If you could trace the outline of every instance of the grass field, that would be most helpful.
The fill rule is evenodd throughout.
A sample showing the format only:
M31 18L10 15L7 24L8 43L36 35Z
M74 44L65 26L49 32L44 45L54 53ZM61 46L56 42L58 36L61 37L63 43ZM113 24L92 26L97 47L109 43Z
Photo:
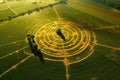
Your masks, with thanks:
M120 71L120 36L119 38L120 32L120 17L119 12L115 12L111 9L96 3L92 2L88 0L71 0L66 4L60 4L56 5L53 7L49 7L44 9L39 12L35 12L29 15L21 16L11 20L3 22L0 23L0 37L1 35L0 42L0 80L120 80L120 75L119 77ZM32 33L39 37L43 40L44 43L44 39L48 39L45 44L49 46L44 48L49 51L49 47L56 49L58 49L53 47L60 46L63 44L63 43L59 37L54 34L56 27L58 27L62 29L65 28L63 32L66 36L68 39L68 45L66 41L66 46L58 47L59 49L63 49L65 50L60 50L60 54L67 51L65 47L69 48L72 50L71 53L80 49L75 48L79 43L84 49L84 45L88 45L86 49L86 46L84 50L79 54L69 58L70 57L61 58L50 56L43 54L45 61L44 63L40 62L40 60L36 57L31 55L30 49L29 46L26 41L26 36L28 33ZM52 0L47 1L43 0L42 1L42 2L38 4L32 4L31 0L28 0L24 1L11 1L6 3L0 4L0 18L5 18L9 16L10 15L15 15L24 11L35 8L39 6L48 5L49 3L53 3L56 1ZM89 44L84 42L89 36L90 38L90 42ZM94 50L94 52L90 52L91 56L86 56L88 51L88 53L92 50L90 49ZM48 27L47 31L43 31L42 27ZM85 57L82 61L82 59L81 55L85 53ZM77 39L82 39L82 34L83 36L83 43L82 41L78 41ZM44 36L40 37L40 32ZM53 42L49 42L52 38ZM80 30L78 28L78 26L80 26ZM73 49L71 46L69 45L73 45ZM4 5L6 7L1 7ZM73 27L76 27L77 25L77 29ZM95 34L90 34L93 32ZM71 25L73 28L69 26ZM50 28L49 30L49 26L51 26ZM92 40L93 38L96 40ZM52 47L50 44L52 43ZM40 45L39 47L42 49ZM68 21L70 22L65 22ZM78 34L76 31L77 30ZM48 32L51 31L53 32Z

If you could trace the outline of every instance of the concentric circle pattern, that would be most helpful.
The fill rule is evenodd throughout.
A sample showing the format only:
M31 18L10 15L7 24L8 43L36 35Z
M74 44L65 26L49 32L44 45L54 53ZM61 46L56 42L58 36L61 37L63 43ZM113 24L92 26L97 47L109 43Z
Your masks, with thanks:
M93 50L95 42L95 35L92 31L85 29L81 26L80 25L70 21L60 20L55 20L54 19L44 22L38 22L33 28L30 32L31 33L35 35L35 40L41 50L46 56L51 58L54 59L59 59L68 58L72 63L72 61L83 60L90 56L93 52L95 50ZM64 41L59 35L58 36L56 32L59 28L65 37L66 41Z

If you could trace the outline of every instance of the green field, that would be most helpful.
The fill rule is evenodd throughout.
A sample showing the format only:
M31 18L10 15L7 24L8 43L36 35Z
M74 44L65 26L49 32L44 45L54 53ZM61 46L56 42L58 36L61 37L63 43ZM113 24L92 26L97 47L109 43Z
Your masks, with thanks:
M119 38L120 32L120 11L118 10L117 12L112 9L89 0L69 0L67 4L58 4L53 7L48 7L38 12L34 12L28 15L28 14L9 20L0 23L0 37L1 35L0 42L0 80L120 80L120 36ZM41 3L33 4L31 3L38 0L25 0L27 1L21 0L23 1L9 1L0 5L0 19L7 18L9 16L13 16L18 14L41 6L45 6L56 1L52 0L44 1L46 0L41 0ZM45 43L43 44L49 46L49 47L42 48L42 44L38 45L46 54L43 54L45 61L44 63L40 62L39 58L35 57L36 56L31 56L31 52L28 44L26 40L26 35L29 33L34 34L38 39L36 39L37 43L39 44L41 38L41 43ZM67 53L68 50L71 55L73 51L74 52L80 49L75 45L81 46L85 49L80 53L72 57L64 57L58 58L60 57L51 56L47 55L47 50L50 54L54 55L55 50L57 50L61 53ZM65 43L67 44L62 46L63 42L55 33L56 27L62 29L64 35L68 38L68 42ZM87 37L90 38L90 43L88 39L89 45L87 42ZM79 40L83 35L83 42ZM53 53L48 50L54 48ZM90 52L92 47L93 53ZM92 54L87 57L88 53ZM85 59L82 59L85 55ZM62 54L58 54L58 56ZM79 31L78 26L80 29ZM42 34L42 36L39 35ZM51 40L51 42L48 41ZM93 45L92 43L93 40ZM76 52L77 53L80 51Z

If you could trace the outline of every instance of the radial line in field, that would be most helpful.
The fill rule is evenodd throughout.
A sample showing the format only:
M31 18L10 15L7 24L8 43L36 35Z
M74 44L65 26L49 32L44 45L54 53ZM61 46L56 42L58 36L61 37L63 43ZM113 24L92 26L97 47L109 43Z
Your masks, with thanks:
M12 55L16 53L17 52L18 52L28 47L29 46L26 46L22 48L12 52L7 54L8 55L5 55L1 57L0 56L0 60L7 57Z
M108 48L115 50L120 50L120 48L114 47L107 45L102 44L98 43L95 44L101 46Z
M107 26L109 27L104 27L92 28L93 30L100 29L111 29L120 28L120 26Z
M60 18L60 16L54 6L53 9L55 12L58 18Z
M14 41L9 43L3 44L0 45L0 47L6 46L11 44L15 44L19 42L26 41L24 40L20 40L18 41Z
M1 74L0 73L0 78L5 75L5 74L9 72L13 69L18 68L16 67L23 63L27 60L32 56L32 54L23 59L19 62L8 69Z
M66 72L66 80L69 80L70 77L69 72L69 68L68 70L69 64L69 62L67 58L64 58L63 62L65 66Z
M13 13L17 15L17 12L12 9L8 3L7 0L5 0L6 3L8 7Z

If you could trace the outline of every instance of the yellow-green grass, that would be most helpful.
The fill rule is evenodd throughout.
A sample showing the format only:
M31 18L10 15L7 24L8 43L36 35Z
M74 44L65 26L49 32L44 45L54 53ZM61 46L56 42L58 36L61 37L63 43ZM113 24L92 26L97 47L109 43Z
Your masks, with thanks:
M88 26L92 26L94 28L95 27L106 26L111 25L113 24L106 21L100 19L95 16L91 15L81 11L77 10L66 5L63 6L59 5L58 5L56 6L55 7L62 18L67 19L65 20L70 20L74 22L76 22L81 25L82 23L84 25L83 23L88 24L87 26L85 25L86 28Z
M28 11L26 10L31 10L31 9L41 6L37 4L32 4L32 1L31 3L23 1L16 1L14 2L10 2L6 4L11 5L9 6L13 8L13 10L14 10L18 13Z
M4 1L2 0L0 0L0 3Z
M33 27L35 26L37 20L38 22L38 20L41 21L44 19L56 17L56 16L52 8L48 8L39 13L34 13L30 15L25 15L27 16L17 18L10 21L5 21L7 22L0 23L0 34L2 37L1 42L0 40L0 44L4 44L14 41L19 40L23 39L21 40L24 40L26 35L28 31L29 30ZM3 72L14 64L18 63L21 59L25 58L27 55L24 54L23 51L19 52L17 55L16 53L13 55L9 57L5 58L1 60L0 59L1 67L3 67L1 71L0 69L0 73L2 73ZM1 53L0 57L1 57L10 53L11 52L21 48L24 46L26 46L28 45L24 43L26 42L22 43L24 42L20 43L19 42L20 46L15 45L17 46L10 45L0 48ZM12 78L20 80L18 79L23 78L25 77L23 76L27 73L25 73L26 71L21 74L25 74L21 77L19 76L20 72L19 74L19 69L17 68L18 71L17 72L18 75L16 77L12 77ZM31 80L35 77L34 76L36 77L36 74L34 75L32 74L28 74L34 77L30 79L29 77L25 79L27 79ZM36 73L36 71L37 70L33 69L31 69L30 73L31 73L32 70L32 73ZM9 76L6 78L7 75L1 78L2 79L7 79L11 78ZM33 62L32 63L30 59L30 62L28 59L28 63L29 61L31 65ZM37 73L42 75L41 72L40 70L40 72L38 71L39 72ZM39 70L40 68L36 66L37 67L36 69ZM39 60L37 59L38 64L37 65L39 64ZM61 75L63 79L64 76L65 75ZM11 70L10 75L11 73L14 74ZM48 68L49 71L52 69ZM47 71L43 73L44 75ZM47 74L45 75L50 76L52 75L48 75ZM4 62L8 62L7 64ZM34 64L33 67L34 68L35 68ZM63 73L64 71L63 69L63 71L61 70ZM46 78L48 77L44 77L42 78ZM35 60L35 58L32 59ZM24 63L23 66L25 66ZM47 63L46 65L48 66ZM60 68L62 67L57 67ZM18 59L17 57L18 55ZM26 62L25 64L27 64ZM62 68L64 69L64 67ZM51 14L52 13L54 14ZM12 48L9 48L10 47ZM29 51L30 53L30 50ZM29 68L28 69L29 71Z
M119 21L120 23L120 14L118 13L113 12L113 11L98 7L98 6L93 5L83 2L82 2L79 0L74 0L76 1L72 0L70 5L69 6L76 8L76 9L86 13L94 16L106 21L116 25L120 25Z
M75 80L73 79L78 80L78 79L81 80L79 79L86 80L98 80L96 79L100 80L98 79L102 80L101 79L103 80L116 79L116 80L120 78L118 74L120 70L118 66L117 68L116 65L110 61L103 57L99 55L97 55L101 53L100 47L99 49L96 49L95 53L89 58L84 61L80 63L76 64L70 66L71 80Z
M3 10L8 8L6 4L5 3L1 3L0 6L0 10Z
M80 0L80 1L90 4L103 8L108 10L106 11L113 11L111 12L116 13L120 14L120 10L110 7L107 6L103 4L95 2L96 1L90 0ZM114 0L114 2L115 2L115 1Z
M4 33L4 36L2 37L3 39L0 43L2 44L4 42L9 42L11 41L7 39L9 35L12 35L17 37L15 40L20 37L21 35L21 38L25 38L25 36L28 30L36 24L36 21L39 21L37 20L41 21L45 19L54 18L58 17L55 15L55 13L52 8L48 8L46 9L45 9L40 12L35 12L32 14L19 17L14 19L10 21L5 21L7 22L0 23L0 25L1 35L0 33L1 37L3 34L2 33ZM7 32L6 29L9 29ZM18 37L17 35L18 35L20 36ZM19 33L17 34L15 33Z
M92 0L78 0L89 4L90 4L101 7L102 8L103 8L111 10L113 8L108 7L105 5L103 5Z
M110 32L106 29L104 30L94 30L94 31L96 34L98 43L99 43L111 46L116 47L120 47L120 42L119 44L120 38L120 37L118 37L120 34L120 33L114 33ZM114 30L114 32L115 32L115 31Z
M105 57L106 55L103 54L109 54L109 53L112 49L107 48L103 47L98 47L100 46L96 45L94 50L95 50L94 54L92 56L85 60L79 63L71 65L69 67L70 80L93 80L97 79L104 80L118 80L120 79L119 74L120 74L120 70L119 66L115 65L112 61ZM12 70L6 74L0 79L3 80L27 80L66 80L65 77L65 68L63 63L61 62L45 61L45 63L41 63L40 60L33 56L30 58L25 62L21 64L16 68ZM29 15L22 16L14 19L13 20L0 23L0 36L3 38L0 38L0 44L4 44L18 40L24 40L26 35L31 28L35 26L37 21L42 21L46 19L57 18L57 17L53 9L52 8L48 8L39 12L35 12ZM85 24L87 24L92 25L92 27L86 26L90 28L92 28L97 27L105 25L113 25L110 23L100 19L93 15L92 16L75 8L75 9L65 5L57 5L59 6L55 6L55 7L59 14L61 18L75 22L81 25L86 27ZM119 37L119 32L117 35L112 33L111 34L107 32L104 30L94 30L95 33L97 37L97 41L102 44L107 45L118 47L119 47L119 41L120 39L116 37ZM15 54L5 58L5 59L0 60L0 74L10 67L17 63L27 56L29 55L24 54L24 50L22 50L21 51L17 53L17 51ZM15 51L18 49L19 49L24 46L27 46L27 43L23 42L19 42L19 43L14 45L12 44L4 47L0 47L0 51L1 51L0 57L9 53L10 52ZM25 51L26 51L30 52L30 48L26 48Z
M4 3L2 4L0 4L0 19L7 18L10 14L11 16L15 14L8 8L8 6Z
M12 16L18 14L22 12L27 12L25 11L31 10L38 7L45 6L51 3L54 3L56 1L52 0L50 1L45 1L41 3L35 4L33 4L31 3L35 1L12 1L1 4L0 5L0 19L5 18L9 17L7 16ZM11 11L11 9L12 9L12 10ZM14 11L14 12L13 13L13 11Z
M4 19L8 17L8 16L12 16L15 15L11 10L7 9L3 10L0 10L0 19Z

